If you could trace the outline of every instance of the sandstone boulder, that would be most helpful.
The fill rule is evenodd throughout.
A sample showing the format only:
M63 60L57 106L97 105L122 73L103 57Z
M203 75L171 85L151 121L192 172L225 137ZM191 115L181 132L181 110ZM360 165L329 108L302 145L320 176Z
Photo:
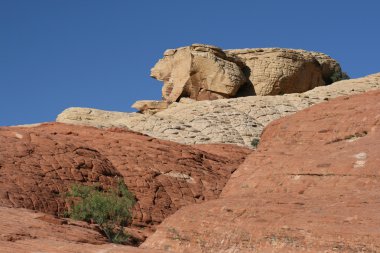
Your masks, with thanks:
M164 58L160 60L151 70L151 76L164 82L162 93L164 99L171 102L178 101L181 96L189 97L198 100L204 100L233 97L236 93L242 84L246 82L246 78L239 67L236 63L227 58L226 54L219 48L210 45L194 44L193 45L176 49L168 50L164 53Z
M228 56L240 59L245 65L245 73L250 81L239 91L238 96L255 95L278 95L290 93L301 93L323 85L332 83L331 76L335 75L335 81L338 81L342 74L339 63L330 57L322 53L310 52L303 50L299 50L276 48L260 48L256 49L246 49L226 50Z
M242 145L252 147L252 143L259 138L264 127L274 120L301 110L318 103L325 102L336 97L359 93L380 88L380 72L366 77L341 81L325 86L318 87L301 94L287 94L280 96L255 96L209 101L194 101L183 97L180 103L172 103L169 108L154 115L146 115L135 113L112 112L86 108L68 108L57 117L57 122L88 125L102 128L113 127L124 128L143 133L157 138L164 139L186 144L217 143L226 143Z
M157 230L141 247L151 249L164 249L168 252L380 252L380 215L378 211L380 207L380 181L378 165L380 164L380 91L373 91L364 94L336 99L330 102L320 104L273 122L265 129L258 150L250 155L232 176L219 199L183 208L164 221Z
M194 147L161 140L120 129L101 130L96 128L56 123L51 123L28 127L0 127L0 206L21 207L42 211L53 214L61 213L65 208L62 196L73 183L99 183L105 187L117 182L118 178L123 177L126 184L137 200L133 213L133 226L147 233L165 218L183 206L217 198L221 192L230 175L244 159L250 150L229 145L214 145L216 150L224 150L219 154L213 151L212 145L201 149Z
M175 102L182 97L188 97L198 100L212 100L216 99L256 95L278 95L290 93L300 93L349 77L343 73L338 62L327 55L322 53L299 50L279 48L262 48L223 50L214 46L198 44L193 45L165 51L164 56L151 70L151 76L164 82L162 93L164 100Z

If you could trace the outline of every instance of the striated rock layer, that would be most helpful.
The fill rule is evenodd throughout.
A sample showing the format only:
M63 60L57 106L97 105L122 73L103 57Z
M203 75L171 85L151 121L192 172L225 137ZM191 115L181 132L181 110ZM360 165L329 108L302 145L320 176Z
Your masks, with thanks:
M154 115L145 115L138 113L132 113L112 112L86 108L68 108L57 117L58 122L93 126L101 128L114 127L120 127L143 133L157 138L164 139L186 144L203 143L226 143L242 145L251 147L253 142L259 139L262 131L271 121L333 98L340 96L360 93L380 88L380 72L366 77L341 81L327 86L322 86L301 94L287 94L280 96L254 96L239 98L210 101L201 101L183 100L184 102L170 104L169 108ZM329 64L328 60L325 64Z
M290 116L274 121L265 129L258 150L250 155L232 176L219 199L196 205L191 205L183 208L164 221L157 230L141 247L153 249L165 249L169 252L360 252L380 252L380 246L380 190L380 176L379 172L380 156L380 91L373 91L364 94L336 99L330 102L319 104Z
M103 130L90 127L72 125L57 123L49 123L30 127L4 127L0 129L0 206L21 207L56 214L65 210L65 205L62 196L74 183L87 184L99 183L106 188L117 183L117 179L123 177L127 186L135 195L138 200L133 212L133 224L137 226L149 226L158 224L166 217L185 205L211 200L218 197L231 174L243 160L250 150L230 145L209 145L200 147L183 145L150 137L120 129Z
M130 253L161 252L161 251L139 249L134 247L109 244L94 225L89 225L83 222L79 222L68 219L60 219L53 216L24 209L0 207L0 252L5 253L48 252L61 253L97 253L101 252L116 253L126 252Z

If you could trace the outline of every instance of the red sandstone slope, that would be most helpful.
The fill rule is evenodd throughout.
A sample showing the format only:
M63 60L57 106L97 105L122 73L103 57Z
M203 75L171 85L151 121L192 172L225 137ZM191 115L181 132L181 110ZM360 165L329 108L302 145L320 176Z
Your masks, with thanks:
M225 150L221 156L212 153L212 145L202 148L211 152L206 152L194 147L159 140L143 135L119 129L102 130L90 127L78 126L56 123L50 123L32 127L8 127L0 128L0 205L7 206L28 208L50 213L56 213L65 209L60 197L73 183L98 182L107 187L116 182L118 176L123 176L128 187L136 196L138 200L134 212L134 224L140 226L155 225L182 206L217 198L231 174L243 160L250 150L229 145L219 145L214 147Z
M380 169L380 90L361 95L340 98L318 105L271 123L263 134L258 151L250 155L233 175L224 189L221 198L201 204L184 207L162 223L157 230L141 247L147 248L166 249L173 252L380 252Z
M128 252L126 253L158 252L160 251L144 250L133 247L110 244L106 244L106 240L98 231L93 228L96 226L90 226L83 222L78 222L67 219L58 219L53 216L24 209L14 208L0 207L0 252L5 253L19 253L42 252L67 253L97 253L102 252L115 253Z

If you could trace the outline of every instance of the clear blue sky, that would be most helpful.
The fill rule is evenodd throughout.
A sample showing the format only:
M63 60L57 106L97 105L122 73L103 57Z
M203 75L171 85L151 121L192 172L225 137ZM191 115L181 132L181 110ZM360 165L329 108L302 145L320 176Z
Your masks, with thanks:
M150 69L161 56L165 49L188 45L192 43L203 43L212 44L225 48L283 47L304 49L324 52L337 59L348 74L355 78L380 71L380 1L335 1L329 0L307 1L295 0L229 1L197 0L189 1L167 0L157 1L133 0L0 0L0 125L10 125L51 121L65 108L75 106L122 111L133 111L130 107L135 100L146 99L161 99L161 83L149 77Z

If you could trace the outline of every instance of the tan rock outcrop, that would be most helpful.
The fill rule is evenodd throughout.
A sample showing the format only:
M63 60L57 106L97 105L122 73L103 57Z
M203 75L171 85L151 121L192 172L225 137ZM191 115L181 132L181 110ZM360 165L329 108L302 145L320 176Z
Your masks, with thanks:
M209 100L221 98L226 98L234 96L242 84L246 82L246 78L236 63L229 60L221 49L214 46L198 44L194 44L190 46L165 51L164 56L151 70L151 76L164 82L162 93L164 99L171 102L176 102L183 96L192 98L198 100Z
M246 49L226 50L228 56L240 59L245 65L245 72L248 77L250 82L243 87L241 91L239 91L238 96L255 95L278 95L290 93L301 93L323 85L332 83L331 76L336 74L336 82L342 74L339 63L330 57L322 53L312 52L300 50L277 48L258 48L256 49Z
M380 179L379 174L380 154L380 91L373 91L364 94L347 97L342 97L326 103L319 104L290 116L284 117L271 123L264 131L258 150L252 153L232 176L219 199L183 208L164 221L157 230L141 247L149 249L164 249L168 252L346 252L380 252L380 215L378 211L380 207Z
M277 48L263 48L224 50L214 46L198 44L165 51L164 56L151 70L151 76L164 82L162 93L163 99L172 102L176 102L182 97L188 97L198 100L212 100L216 99L256 95L278 95L290 93L299 93L343 79L348 77L342 71L338 62L325 54L300 50Z
M120 127L143 133L158 138L188 144L215 143L228 143L248 146L252 147L252 143L259 138L264 127L274 120L306 108L312 105L326 101L336 97L359 93L380 88L380 72L366 77L341 81L325 86L318 87L301 94L287 94L280 96L255 96L209 101L195 101L191 100L185 103L172 103L169 108L154 115L146 115L135 113L112 112L85 108L68 108L58 116L56 121L74 124L89 125L102 128L113 127ZM189 100L183 97L183 101Z

